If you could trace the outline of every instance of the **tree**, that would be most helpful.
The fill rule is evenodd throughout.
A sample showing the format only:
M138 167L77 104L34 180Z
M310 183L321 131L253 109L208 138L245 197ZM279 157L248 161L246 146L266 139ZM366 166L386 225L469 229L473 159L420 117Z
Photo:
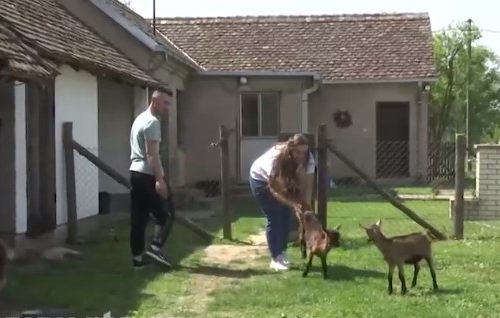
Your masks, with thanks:
M467 70L468 56L466 46L469 34L466 23L461 23L455 27L451 27L434 35L434 56L439 78L437 82L432 86L430 97L429 120L430 136L431 142L439 142L451 138L455 132L465 132L467 76ZM497 56L489 49L475 44L474 41L481 38L480 30L473 25L470 34L472 43L471 54L471 70L469 115L469 128L470 144L487 141L500 138L500 74L499 70L500 64Z

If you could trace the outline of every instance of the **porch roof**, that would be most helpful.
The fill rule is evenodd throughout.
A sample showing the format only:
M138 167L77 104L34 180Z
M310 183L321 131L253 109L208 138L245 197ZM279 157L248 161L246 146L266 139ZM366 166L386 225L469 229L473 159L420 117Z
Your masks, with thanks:
M398 14L365 14L302 16L247 16L203 18L162 18L157 20L157 28L167 37L209 71L269 71L292 72L306 71L319 73L324 81L365 80L401 80L434 78L436 74L432 52L432 35L429 16L425 13L400 13Z
M30 42L43 57L58 63L63 63L105 76L114 77L130 83L140 85L161 86L156 80L137 66L109 43L104 40L53 0L8 0L0 6L0 15L5 21L9 22L16 31Z

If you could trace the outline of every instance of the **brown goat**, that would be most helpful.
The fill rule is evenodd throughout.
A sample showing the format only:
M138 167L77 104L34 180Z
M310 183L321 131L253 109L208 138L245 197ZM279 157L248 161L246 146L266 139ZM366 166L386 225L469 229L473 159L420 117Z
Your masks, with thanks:
M333 230L326 229L324 228L314 212L309 210L297 215L300 219L299 226L299 238L302 254L302 258L306 259L306 253L308 258L307 263L302 275L303 277L307 276L312 264L313 257L317 255L321 260L324 280L328 277L326 259L329 252L332 248L340 246L340 235L339 230L341 226L339 225Z
M435 272L433 267L432 250L431 244L433 239L430 232L416 232L405 235L395 236L389 238L384 235L381 230L381 219L368 227L358 224L365 230L369 240L374 242L375 246L379 249L388 265L388 293L392 295L393 289L392 281L394 269L397 265L399 278L401 282L401 293L406 294L407 290L403 268L405 264L412 264L414 267L414 274L412 283L412 287L415 287L417 283L417 278L420 268L419 262L424 258L428 265L432 279L434 291L438 289Z
M6 271L7 263L8 261L13 259L14 257L14 252L6 245L4 241L0 239L0 290L2 290L7 280L7 276Z

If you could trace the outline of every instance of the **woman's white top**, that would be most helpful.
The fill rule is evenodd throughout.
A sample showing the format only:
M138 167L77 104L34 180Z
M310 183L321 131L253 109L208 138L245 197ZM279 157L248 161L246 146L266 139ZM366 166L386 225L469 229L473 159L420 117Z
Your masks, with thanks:
M250 171L250 175L252 179L268 182L269 178L272 171L274 161L277 156L284 145L277 145L273 146L255 160L251 166ZM310 151L309 160L306 169L306 174L313 174L315 171L315 161L312 153Z

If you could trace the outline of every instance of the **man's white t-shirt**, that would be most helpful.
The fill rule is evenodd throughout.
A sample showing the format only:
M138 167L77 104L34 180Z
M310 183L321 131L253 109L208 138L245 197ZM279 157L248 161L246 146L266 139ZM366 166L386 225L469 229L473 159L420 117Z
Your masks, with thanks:
M275 145L269 149L254 161L250 169L250 175L252 179L268 182L273 166L274 159L275 159L284 145ZM315 171L315 161L311 152L309 158L306 169L306 174L313 174Z

